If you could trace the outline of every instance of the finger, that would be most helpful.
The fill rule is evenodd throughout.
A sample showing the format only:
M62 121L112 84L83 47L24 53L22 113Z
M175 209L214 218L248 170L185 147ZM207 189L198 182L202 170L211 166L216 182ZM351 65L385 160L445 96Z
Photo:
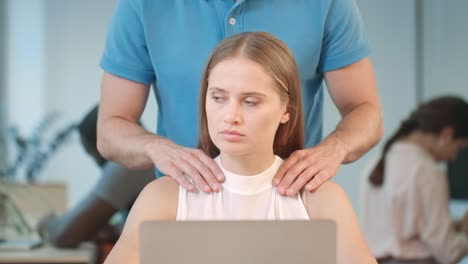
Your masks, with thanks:
M187 178L182 172L182 171L177 168L171 163L172 164L167 165L161 172L174 179L178 184L182 186L186 189L190 191L195 191L195 186L192 184L190 182Z
M276 173L272 181L272 183L274 186L278 186L278 185L284 177L287 171L295 164L300 161L300 152L297 151L292 153L289 158L288 157L280 167Z
M319 170L316 166L311 166L304 170L294 182L286 191L286 195L289 196L294 196L303 188L304 188L307 183L316 175Z
M209 167L200 160L196 155L196 154L191 153L193 155L191 159L186 162L188 162L195 168L197 169L198 173L203 180L209 185L210 189L210 191L212 190L216 192L218 192L221 188L221 186L218 181L213 174Z
M301 161L292 166L286 173L284 177L278 185L277 187L278 191L281 195L285 195L287 190L291 185L298 177L305 170L310 166L310 162L306 160L301 160Z
M204 152L200 149L196 149L195 151L194 149L194 153L203 164L208 167L208 168L211 172L216 178L219 182L223 182L225 178L224 174L216 162Z
M191 178L195 185L199 187L202 190L207 193L209 193L212 191L211 188L201 176L196 168L194 167L186 161L182 159L182 160L179 161L178 166L187 176Z
M306 190L309 191L313 191L326 181L330 179L333 175L324 170L322 170L316 175L314 177L306 186Z

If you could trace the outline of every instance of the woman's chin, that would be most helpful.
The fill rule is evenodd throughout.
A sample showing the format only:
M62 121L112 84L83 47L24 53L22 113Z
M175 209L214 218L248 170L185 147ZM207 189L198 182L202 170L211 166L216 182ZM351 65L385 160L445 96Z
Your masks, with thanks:
M222 145L218 145L218 149L219 149L221 154L225 155L238 156L245 155L251 153L245 146L237 145L237 146L229 144L220 144Z
M247 152L246 151L242 151L228 150L224 151L222 149L220 153L223 155L236 156L243 156L247 154Z

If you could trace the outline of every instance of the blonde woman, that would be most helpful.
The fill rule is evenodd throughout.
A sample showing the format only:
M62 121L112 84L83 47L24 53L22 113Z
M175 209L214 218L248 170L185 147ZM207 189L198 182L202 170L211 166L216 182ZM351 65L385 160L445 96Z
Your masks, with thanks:
M295 151L303 148L303 124L301 110L300 82L295 62L289 49L280 41L271 35L264 33L243 33L224 40L215 48L208 61L201 81L200 100L200 127L199 148L213 158L224 173L226 178L218 193L190 192L169 177L163 177L149 184L140 195L130 213L122 235L107 259L107 263L135 263L139 262L138 227L145 220L236 220L267 219L274 220L297 219L331 219L336 221L338 233L338 263L376 263L364 242L353 210L343 190L337 185L331 182L327 182L314 192L304 192L291 197L281 196L272 184L272 179L285 158ZM188 168L184 173L189 175L194 172Z

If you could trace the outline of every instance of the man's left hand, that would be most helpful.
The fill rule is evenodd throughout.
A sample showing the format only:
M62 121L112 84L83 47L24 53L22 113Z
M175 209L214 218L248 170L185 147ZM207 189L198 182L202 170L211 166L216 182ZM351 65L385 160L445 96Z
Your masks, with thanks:
M273 184L281 195L294 196L305 186L307 191L313 191L323 183L333 177L337 172L341 164L345 158L348 152L347 147L339 140L334 138L330 138L323 141L319 144L311 148L295 151L287 158L278 171L273 179Z

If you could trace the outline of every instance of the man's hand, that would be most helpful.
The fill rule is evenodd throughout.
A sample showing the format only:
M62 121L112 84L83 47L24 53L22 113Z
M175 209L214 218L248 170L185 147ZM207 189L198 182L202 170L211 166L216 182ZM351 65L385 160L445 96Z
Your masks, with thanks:
M193 180L193 183L206 193L210 193L212 191L218 192L221 188L220 182L224 181L224 175L218 165L207 155L201 149L193 149L180 146L165 138L159 138L146 145L145 151L147 155L153 162L160 172L171 177L177 182L189 191L196 191L195 186L186 178L189 177Z
M328 138L316 146L308 149L300 150L293 152L287 160L282 165L273 179L273 185L277 186L278 192L282 195L294 196L305 186L307 191L312 191L335 175L348 152L347 148L342 142L335 138Z
M308 191L314 190L324 182L334 176L342 163L348 163L358 159L380 140L383 132L381 110L377 94L370 58L365 58L350 65L324 73L328 91L342 118L334 131L318 145L311 148L297 151L290 156L281 167L273 179L273 185L277 186L278 192L290 196L296 195L299 190L305 186Z

